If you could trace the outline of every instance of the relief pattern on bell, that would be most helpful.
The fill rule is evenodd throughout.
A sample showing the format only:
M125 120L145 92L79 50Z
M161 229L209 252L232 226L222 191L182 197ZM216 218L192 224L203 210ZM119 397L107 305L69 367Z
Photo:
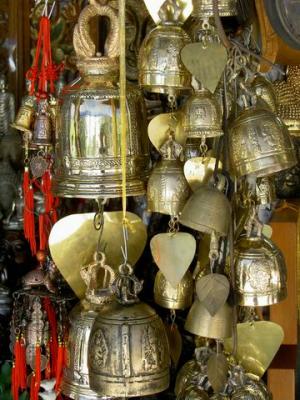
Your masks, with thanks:
M202 90L195 90L195 93L190 96L186 102L183 111L183 120L182 122L183 128L188 138L201 138L218 137L223 135L222 126L222 113L217 99L208 90L204 89Z
M265 238L253 237L242 237L236 244L234 252L236 277L237 300L239 305L252 307L259 306L266 306L278 303L286 298L287 292L286 282L287 276L287 272L284 258L281 252L273 242Z
M154 298L156 303L162 307L169 309L177 310L175 309L183 310L191 306L193 299L193 289L194 283L192 275L188 270L179 284L174 288L167 280L161 271L158 271L156 275L154 286Z
M96 2L85 7L81 13L74 32L74 45L77 56L77 63L81 77L64 88L61 101L62 103L58 125L59 131L57 136L55 174L53 178L53 192L57 195L63 197L103 198L121 197L122 191L122 171L121 148L120 119L120 94L118 84L118 58L119 54L118 31L118 20L117 13L109 5L101 6ZM145 194L145 181L149 172L150 163L148 141L146 126L146 110L142 94L138 88L128 83L126 96L128 125L127 134L127 183L126 192L128 196ZM107 39L105 56L98 57L95 46L88 33L89 19L98 15L109 17L111 21L111 29Z
M173 25L159 25L147 35L142 44L139 55L139 85L144 89L150 92L172 94L174 94L191 90L191 75L182 63L180 53L182 49L186 44L190 43L190 39L186 32L179 26Z
M200 18L212 17L214 15L213 10L213 0L193 0L193 13L192 15L197 17ZM229 16L236 16L237 14L237 0L219 0L218 3L219 15L224 17Z
M252 107L244 110L231 124L229 128L229 153L232 172L237 178L249 174L253 174L259 177L267 176L294 166L297 162L293 143L289 135L286 127L279 118L274 115L270 110Z
M257 76L254 80L251 85L251 87L258 99L258 103L260 106L259 102L261 98L262 102L262 106L266 105L270 110L276 114L278 110L276 93L272 84L272 83L265 78L261 76Z

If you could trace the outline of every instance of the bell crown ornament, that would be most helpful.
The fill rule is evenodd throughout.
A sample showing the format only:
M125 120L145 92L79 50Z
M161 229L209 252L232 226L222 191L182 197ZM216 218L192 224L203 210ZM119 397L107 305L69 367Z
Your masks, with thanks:
M66 197L91 198L105 198L122 197L122 168L120 122L120 92L118 83L119 65L119 29L117 13L108 5L103 6L95 2L85 7L81 13L74 31L74 46L77 56L77 64L80 71L80 77L70 84L64 87L60 101L61 107L58 118L58 125L57 142L55 148L55 173L53 179L53 191L57 196ZM145 192L145 181L148 175L150 165L149 150L146 126L146 110L144 100L140 90L133 85L127 83L126 100L127 111L126 182L126 196L143 195ZM98 54L88 31L90 19L96 16L106 16L111 20L110 28L104 49L104 54Z
M153 309L144 303L140 302L137 295L142 290L142 284L132 273L132 269L129 265L125 264L120 267L118 276L113 285L113 290L116 296L116 301L109 306L105 311L98 314L91 332L89 344L89 374L91 387L100 395L104 396L127 397L143 396L158 393L166 389L169 385L169 365L170 359L169 354L168 341L163 323Z

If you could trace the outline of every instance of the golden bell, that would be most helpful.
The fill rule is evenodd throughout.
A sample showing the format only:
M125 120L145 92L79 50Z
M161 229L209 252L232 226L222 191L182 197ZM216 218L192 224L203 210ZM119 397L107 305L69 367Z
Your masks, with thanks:
M206 89L202 89L200 90L195 90L194 94L189 97L183 109L183 119L182 123L184 131L188 138L201 138L218 137L223 135L222 126L222 116L219 104L216 98Z
M158 271L156 275L154 286L154 298L156 303L162 307L169 309L178 310L176 309L183 310L191 306L193 299L193 285L194 283L192 275L189 271L187 271L180 283L174 288L166 279L161 271Z
M53 192L58 196L64 197L103 198L122 197L122 171L120 117L120 93L118 84L119 68L119 30L117 13L109 5L101 6L97 1L85 7L81 13L74 31L73 42L77 57L77 64L81 77L65 87L62 93L60 114L58 124L59 131L57 135L55 173L53 179ZM145 186L144 182L149 172L149 154L146 124L146 111L143 97L140 90L131 84L127 84L126 106L128 123L127 136L126 196L141 195L145 193ZM88 32L90 19L97 16L104 16L110 18L111 26L105 48L105 55L99 56Z
M258 99L258 106L267 106L269 110L276 114L277 114L277 100L275 91L273 86L271 82L261 76L257 76L252 83L251 87ZM260 100L263 100L262 104L261 105Z
M180 10L180 3L172 0L167 0L160 10L159 15L159 25L148 34L141 45L138 62L139 70L139 85L144 89L151 92L160 93L164 93L172 95L191 90L191 75L182 63L180 53L183 47L190 42L190 38L181 26L183 22L183 10ZM175 12L171 13L167 10L169 6L176 8L177 14ZM175 13L178 17L174 20Z
M205 18L214 16L213 9L213 0L193 0L193 16L195 16L199 18ZM232 16L236 16L237 14L237 1L235 0L219 0L218 5L219 15L223 17Z
M237 299L240 305L253 307L256 306L265 306L275 304L285 299L287 295L287 289L286 285L287 273L286 267L283 255L279 249L272 241L265 238L255 237L242 237L236 244L234 252L235 261L236 281Z
M182 150L182 146L175 142L171 134L170 134L168 139L160 149L160 151L163 156L162 160L157 163L152 172L149 178L147 189L147 194L148 210L152 212L156 212L173 216L178 215L184 206L190 194L190 189L183 172L183 164L178 158Z
M38 105L38 111L35 118L34 127L31 138L29 144L30 148L34 149L40 146L47 147L52 146L53 142L52 134L52 130L51 117L48 111L48 102L41 101Z
M153 309L146 304L138 301L137 293L142 287L140 282L132 275L126 275L121 272L114 284L114 289L118 301L111 304L102 312L98 314L91 332L89 344L89 375L91 388L102 396L128 397L145 396L161 392L169 387L169 369L170 359L167 335L162 321Z
M226 196L222 192L215 188L207 186L203 186L193 193L186 203L182 211L180 218L180 223L195 230L205 233L210 233L215 232L222 236L226 236L228 232L231 213L231 206Z
M279 118L269 110L253 107L244 109L241 113L231 124L229 130L229 153L232 172L237 178L248 174L252 174L258 177L267 176L291 167L297 162L293 143L289 135L286 127Z
M220 339L232 336L232 309L226 302L219 310L214 316L211 316L204 305L196 298L188 314L185 325L185 329L190 332L196 335L204 337L216 339Z
M24 132L31 133L31 129L33 124L35 112L34 105L33 101L28 101L23 104L20 107L16 117L15 121L11 126L16 129Z
M91 330L98 312L104 309L108 303L112 302L113 298L112 293L105 289L100 289L97 296L97 277L92 275L98 274L97 267L104 268L103 272L108 273L110 278L108 284L112 284L115 275L112 269L103 263L101 264L93 263L86 267L82 267L81 274L87 286L86 298L76 305L72 310L69 317L70 323L69 333L66 350L66 365L64 372L62 383L62 390L63 394L73 399L90 400L99 400L102 398L98 394L90 389L88 370L88 344Z

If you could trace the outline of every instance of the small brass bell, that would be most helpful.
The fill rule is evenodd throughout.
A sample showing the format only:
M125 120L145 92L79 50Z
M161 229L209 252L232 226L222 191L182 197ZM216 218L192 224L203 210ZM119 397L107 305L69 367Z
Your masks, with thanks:
M256 107L249 107L242 111L240 115L231 123L229 130L229 152L232 171L237 178L248 174L252 174L258 177L267 176L294 166L297 162L293 143L289 135L286 127L279 118L269 110Z
M205 233L210 233L215 232L222 236L226 236L228 233L231 211L231 207L228 199L222 192L215 188L207 186L203 186L193 193L186 203L182 211L180 218L180 223L195 230Z
M132 268L127 265L123 265L113 287L117 300L97 316L90 336L89 347L89 375L91 388L102 396L128 397L145 396L161 392L169 387L169 369L170 359L167 335L162 321L153 309L138 299L137 294L142 289L142 285L132 274Z
M189 271L187 271L180 283L174 288L166 279L161 271L158 271L155 279L154 288L154 298L156 303L162 307L175 310L179 309L183 310L191 306L193 299L193 285L194 283L192 275Z
M157 21L160 24L148 34L141 45L139 56L139 83L142 88L151 92L171 94L174 95L178 93L191 90L191 75L184 66L181 60L180 52L183 47L190 42L190 38L181 26L187 17L185 8L187 8L188 2L182 6L176 0L167 0L162 6L159 11Z
M286 280L287 274L284 258L278 247L270 240L263 237L256 236L254 237L242 237L236 244L234 253L235 261L237 298L240 305L253 307L256 306L265 306L275 304L285 299L287 294Z
M214 316L211 316L204 305L196 298L188 314L185 325L185 329L190 332L196 335L216 339L220 339L232 336L232 320L233 316L232 309L226 302L219 310Z
M188 138L203 138L218 137L223 135L222 126L222 116L219 104L216 98L206 89L199 90L195 90L194 94L190 96L185 104L183 111L183 119L182 123L184 131Z
M30 96L27 96L26 100L20 107L16 117L15 121L12 125L12 127L25 133L27 133L26 132L31 134L31 131L34 119L35 112L34 103L34 98Z
M43 100L38 103L38 111L35 118L34 127L31 138L29 142L29 147L34 149L40 146L47 147L52 146L53 142L52 131L51 117L48 108L49 108L47 100Z
M214 17L213 6L213 0L193 0L193 16L200 18ZM219 15L223 17L232 16L236 16L237 14L237 0L219 0L218 5Z
M261 76L257 76L254 80L251 85L252 89L257 97L258 101L258 106L262 106L266 105L273 113L277 114L277 102L276 93L274 88L271 82ZM260 104L260 100L262 100L264 104Z
M111 285L115 277L115 273L109 266L105 265L105 258L102 253L101 261L97 261L97 256L94 262L86 266L81 269L81 275L87 286L86 294L86 298L74 307L70 314L70 326L67 347L66 368L65 366L62 384L62 393L72 399L93 400L99 400L102 398L98 394L90 389L88 370L88 342L93 324L99 310L104 310L106 305L113 301L113 294L105 287L97 289L99 286L99 275L106 273L109 277L108 285Z
M147 192L148 210L152 212L156 212L173 216L177 216L182 209L188 198L190 193L190 189L183 172L183 165L179 159L180 155L182 152L182 146L175 142L173 138L173 134L170 132L168 139L160 149L160 153L162 154L162 160L157 163L152 172L149 178Z

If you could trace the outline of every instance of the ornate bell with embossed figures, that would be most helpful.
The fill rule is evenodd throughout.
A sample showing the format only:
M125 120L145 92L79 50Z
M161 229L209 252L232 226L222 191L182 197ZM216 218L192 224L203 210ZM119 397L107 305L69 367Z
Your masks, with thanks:
M183 165L179 159L183 149L181 145L174 140L172 131L169 132L169 137L159 150L162 155L162 160L157 163L153 170L148 182L147 192L148 208L149 211L162 213L168 215L175 216L179 214L189 196L190 192L189 186L184 175L183 169Z
M213 16L214 15L213 4L213 0L193 0L193 16L195 16L199 18L208 18ZM237 14L237 0L219 0L218 5L219 15L224 17L231 16L236 16Z
M105 264L105 257L103 253L99 253L100 260L95 253L95 261L81 269L81 275L87 286L86 297L72 309L70 316L70 327L66 351L67 356L62 385L62 392L71 399L92 400L99 400L102 398L95 392L90 389L88 370L88 342L93 324L98 312L104 309L106 305L113 301L113 294L110 290L110 287L115 278L115 274L113 270ZM103 278L106 273L109 277L108 282L104 282L101 288L99 284L99 278Z
M89 344L89 354L88 358L90 385L99 395L105 396L126 397L145 396L161 392L169 387L169 365L170 359L167 335L162 321L151 307L139 301L137 294L142 290L142 285L132 273L132 268L128 265L122 265L119 269L119 275L113 285L113 290L116 295L117 301L113 303L105 310L98 314L91 332Z
M57 135L55 174L53 178L53 192L60 197L105 198L120 197L122 192L122 175L120 121L120 93L118 84L119 68L119 30L117 13L108 5L103 6L95 2L84 7L74 31L73 41L77 57L77 64L81 77L64 88L61 101L60 120L58 124L59 131ZM127 167L126 192L128 196L145 194L145 189L144 181L148 175L149 167L149 157L145 107L141 92L134 86L127 83L127 93L126 97L128 126L127 133ZM105 48L105 55L99 56L88 32L90 19L97 16L106 16L112 21Z
M151 4L145 3L153 18L159 25L148 34L144 40L140 49L139 58L139 83L142 88L150 92L163 93L171 95L175 95L182 92L191 90L191 75L184 66L181 60L180 52L184 46L190 42L190 38L181 26L190 14L192 10L191 1L179 2L175 0L166 0L157 13L151 12Z
M21 131L25 133L31 133L31 131L34 119L35 111L35 100L33 96L26 96L26 97L23 102L19 109L18 113L17 113L15 121L12 125L12 127Z
M248 107L240 113L240 114L231 124L229 130L229 153L232 172L237 178L248 174L252 174L258 177L267 176L291 167L297 162L293 143L289 135L286 127L279 118L269 110L258 107Z
M41 100L37 105L38 110L35 119L32 135L29 139L29 148L34 149L41 147L48 147L53 145L53 131L52 126L51 115L49 111L49 106L47 100Z

